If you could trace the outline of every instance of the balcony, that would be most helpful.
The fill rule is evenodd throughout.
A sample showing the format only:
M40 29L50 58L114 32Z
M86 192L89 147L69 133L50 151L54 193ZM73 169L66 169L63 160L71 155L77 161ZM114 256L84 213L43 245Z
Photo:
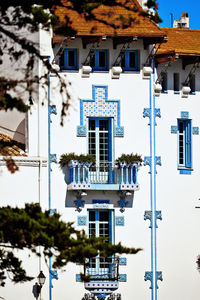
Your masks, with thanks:
M83 163L73 160L68 164L68 168L66 176L66 181L68 185L68 190L126 190L130 190L134 191L139 189L139 185L137 179L137 175L138 171L139 163L129 164L123 163L119 163L117 166L110 162L102 163L99 166L95 164L89 163Z
M88 280L90 281L85 283L85 288L91 292L95 294L97 293L98 295L100 289L104 291L104 293L109 294L118 289L119 285L119 259L115 257L103 258L105 257L96 257L88 260L88 261L84 266L84 274L85 276L89 276L90 280Z

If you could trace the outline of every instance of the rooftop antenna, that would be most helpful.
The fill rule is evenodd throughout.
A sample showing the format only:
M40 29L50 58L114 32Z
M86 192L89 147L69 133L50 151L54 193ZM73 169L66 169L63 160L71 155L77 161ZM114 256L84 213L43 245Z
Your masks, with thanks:
M170 13L171 19L171 28L173 28L173 13Z

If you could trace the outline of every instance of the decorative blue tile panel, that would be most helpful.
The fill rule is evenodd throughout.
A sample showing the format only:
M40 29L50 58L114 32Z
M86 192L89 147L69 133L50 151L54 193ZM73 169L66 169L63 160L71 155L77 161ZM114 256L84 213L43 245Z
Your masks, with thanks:
M150 220L150 224L149 228L152 228L152 211L145 211L144 214L144 220Z
M192 134L195 135L199 135L199 127L192 127Z
M57 270L50 269L52 270L50 270L51 279L54 279L58 280L58 275Z
M184 119L188 119L189 117L189 112L184 111L182 112L181 113L181 118Z
M86 126L82 125L78 126L77 127L77 136L80 137L85 137L86 135Z
M155 211L155 224L156 228L158 228L157 223L158 218L160 220L162 220L162 212L160 211Z
M115 126L114 129L114 136L119 137L124 137L124 127L122 126Z
M53 216L54 214L55 212L56 214L56 209L50 209L49 212L49 216Z
M146 271L145 274L144 279L145 281L149 280L151 282L150 289L154 288L153 287L153 272L152 271L150 272L151 271Z
M157 156L156 155L155 160L156 165L160 165L161 167L161 156Z
M82 282L81 275L80 274L76 274L76 282Z
M127 282L127 274L119 274L119 281L122 282Z
M53 163L57 163L57 159L56 154L50 154L50 162Z
M124 226L124 216L116 216L115 219L115 225L118 226Z
M151 163L151 157L149 156L145 156L144 159L144 164L143 162L144 166L149 165L150 167Z
M124 128L120 126L120 100L108 100L108 86L99 85L97 86L93 86L92 89L92 99L84 99L80 100L80 127L82 126L86 126L87 118L90 117L105 117L109 118L109 117L114 119L114 124L115 128L116 136L123 136L124 134ZM83 130L82 128L77 130L77 133L84 134L78 130ZM80 135L78 136L82 136L84 135Z
M87 224L87 216L78 216L77 218L77 222L78 226L86 226Z
M178 129L177 126L171 126L171 133L176 134L177 134Z
M51 105L50 104L49 109L50 114L58 115L57 114L57 112L56 105Z
M127 265L127 258L123 257L119 258L119 265Z
M145 281L149 280L151 282L150 289L154 288L153 287L153 272L148 271L146 272L145 273L144 279ZM162 272L161 271L157 271L155 275L156 287L157 290L158 288L157 281L159 280L163 281L162 274Z
M144 108L143 115L143 117L150 117L150 110L151 112L150 108Z
M161 115L160 108L155 108L155 116L161 118Z
M157 281L159 281L157 280L163 281L162 272L161 271L157 271L156 274L156 288L158 289Z
M180 174L186 174L190 175L191 174L191 170L180 170Z

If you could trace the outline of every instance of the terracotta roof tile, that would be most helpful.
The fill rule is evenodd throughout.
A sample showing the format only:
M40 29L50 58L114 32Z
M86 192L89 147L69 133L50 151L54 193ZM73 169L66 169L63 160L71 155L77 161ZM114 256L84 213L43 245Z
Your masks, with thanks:
M115 6L108 6L102 5L95 9L93 11L96 20L85 20L84 16L79 14L68 6L69 2L63 0L64 7L58 6L54 8L54 14L59 17L62 22L65 22L67 16L71 25L77 32L76 36L100 36L104 35L109 36L116 36L114 35L123 36L152 37L162 37L165 35L161 29L152 21L146 16L145 16L140 13L144 12L141 7L136 0L130 0L124 9L121 5L126 1L122 0L117 1L119 4ZM132 24L128 21L134 18L134 22ZM114 29L111 25L117 26L119 28ZM128 26L123 26L124 22L123 21L125 17L125 24ZM134 7L134 11L129 10Z
M200 56L200 30L188 29L184 28L162 28L163 31L165 31L168 37L168 41L166 43L162 44L160 48L157 53L158 55L165 54L172 52L176 54L183 55L193 55Z
M18 142L13 140L8 136L4 134L0 133L0 155L3 156L27 156L23 149L24 149L24 145Z

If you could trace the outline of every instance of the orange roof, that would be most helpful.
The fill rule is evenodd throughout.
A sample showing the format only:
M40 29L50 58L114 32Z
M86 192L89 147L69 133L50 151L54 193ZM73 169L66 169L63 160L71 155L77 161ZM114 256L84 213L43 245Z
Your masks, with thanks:
M18 142L11 139L11 138L4 134L0 133L0 155L3 156L27 156L23 149L24 147L24 145Z
M166 43L162 44L160 48L157 53L158 55L173 54L188 56L200 56L200 30L197 30L185 28L162 28L163 31L165 31L168 37L168 41Z
M54 9L54 14L59 17L60 21L66 22L66 17L68 18L72 28L77 32L75 36L125 36L148 37L164 37L165 33L159 28L157 24L152 21L145 15L143 10L136 0L129 0L128 4L123 0L117 0L118 5L112 6L108 6L102 5L97 8L92 10L92 12L94 15L95 19L90 20L86 20L84 16L73 9L70 1L64 0L62 2L65 7L57 6ZM58 36L54 38L54 42L57 42ZM130 21L134 19L134 22Z

